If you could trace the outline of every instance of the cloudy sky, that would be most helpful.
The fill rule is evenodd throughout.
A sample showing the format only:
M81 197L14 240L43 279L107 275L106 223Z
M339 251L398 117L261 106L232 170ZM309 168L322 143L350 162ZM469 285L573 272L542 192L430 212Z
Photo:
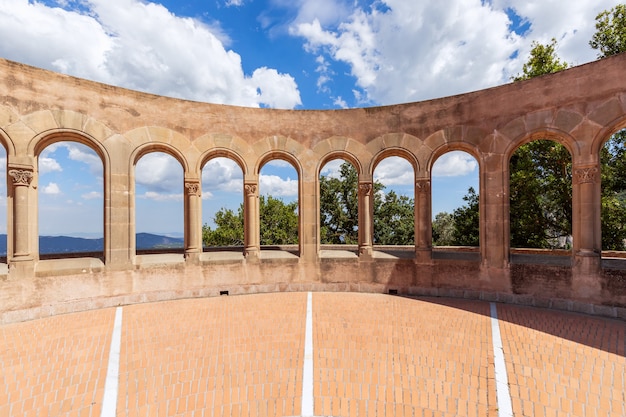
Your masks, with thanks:
M552 37L558 40L558 55L573 66L596 60L596 52L588 47L598 13L621 3L616 0L451 0L442 1L420 0L165 0L158 2L131 0L0 0L0 57L80 77L148 92L188 99L245 106L296 109L330 109L391 104L446 96L508 83L527 60L532 40L547 44ZM46 149L40 157L40 234L102 234L102 165L92 152L79 145L70 143ZM137 206L138 232L182 233L182 170L175 162L160 154L150 154L137 165ZM433 214L458 208L469 186L478 187L477 163L466 155L457 153L440 158L433 174ZM216 160L203 170L203 221L209 223L216 210L225 205L235 207L241 202L241 172L226 160ZM260 190L288 200L295 198L297 175L282 163L265 166ZM375 175L391 187L412 195L412 174L397 161L387 161L379 166ZM6 221L0 223L0 234L6 230ZM163 215L172 221L163 224Z

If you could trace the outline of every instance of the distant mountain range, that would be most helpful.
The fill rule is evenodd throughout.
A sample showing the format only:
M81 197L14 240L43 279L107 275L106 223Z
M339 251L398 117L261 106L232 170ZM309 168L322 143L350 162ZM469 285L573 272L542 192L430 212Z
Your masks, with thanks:
M39 239L39 254L56 254L86 252L99 252L103 251L103 238L96 239L62 236L41 236ZM162 249L171 248L184 248L184 239L146 233L138 233L136 236L136 246L138 250ZM7 236L0 234L0 256L6 256L7 252Z

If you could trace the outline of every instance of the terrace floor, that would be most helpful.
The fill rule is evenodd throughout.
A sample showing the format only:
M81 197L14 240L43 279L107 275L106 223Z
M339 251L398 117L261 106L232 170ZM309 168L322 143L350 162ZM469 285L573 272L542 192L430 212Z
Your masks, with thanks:
M368 416L626 416L626 322L579 314L478 301L437 298L409 298L377 294L341 293L274 293L149 303L63 315L0 327L0 417L11 416Z

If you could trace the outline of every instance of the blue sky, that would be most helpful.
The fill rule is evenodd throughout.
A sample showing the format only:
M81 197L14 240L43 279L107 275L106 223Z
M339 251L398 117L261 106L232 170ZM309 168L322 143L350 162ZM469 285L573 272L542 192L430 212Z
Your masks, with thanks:
M621 3L613 0L574 0L570 2L538 0L374 0L165 0L158 2L134 0L0 0L0 57L80 77L142 91L188 99L245 106L296 109L330 109L382 105L430 99L508 83L527 59L532 41L547 43L552 37L558 40L558 55L573 66L594 60L597 53L588 47L598 13ZM102 167L92 151L72 142L44 150L39 162L40 234L102 235ZM136 178L137 231L144 232L182 234L182 168L163 154L149 154L137 165ZM444 154L433 170L433 215L459 207L469 186L478 189L477 163L466 154ZM206 166L203 175L203 221L210 223L215 211L224 206L235 208L241 203L242 187L241 171L229 161L217 160ZM289 200L295 199L296 172L280 163L273 163L263 168L260 191ZM380 164L375 175L390 188L412 196L412 175L409 167L393 159ZM0 193L5 203L6 187L2 179ZM6 204L0 204L0 217L6 218ZM6 221L0 221L0 233L6 232Z

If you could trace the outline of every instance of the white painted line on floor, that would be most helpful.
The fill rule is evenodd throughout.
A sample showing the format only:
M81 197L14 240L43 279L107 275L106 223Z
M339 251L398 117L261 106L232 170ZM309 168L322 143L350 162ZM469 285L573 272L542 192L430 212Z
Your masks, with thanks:
M504 358L503 348L497 314L497 308L495 303L491 301L490 306L492 335L492 339L494 354L495 374L498 411L499 417L513 417L512 404L509 390L506 366Z
M302 394L302 406L301 415L304 417L312 417L314 414L314 386L313 382L314 378L313 369L313 339L312 308L312 293L308 291L307 302L307 306L305 330L305 339L304 360L303 371Z
M118 393L119 372L121 343L122 323L122 307L117 307L115 317L110 349L103 401L101 412L101 417L115 417Z

